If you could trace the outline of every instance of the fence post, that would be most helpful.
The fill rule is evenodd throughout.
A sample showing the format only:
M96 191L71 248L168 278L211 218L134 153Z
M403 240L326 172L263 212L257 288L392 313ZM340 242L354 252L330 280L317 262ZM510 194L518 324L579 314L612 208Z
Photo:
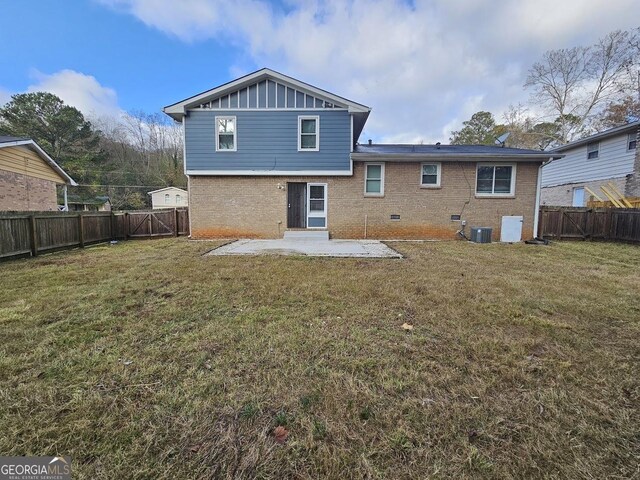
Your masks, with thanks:
M175 208L174 211L174 236L177 237L178 237L179 233L179 213L177 208Z
M114 227L115 216L112 210L110 213L110 224L109 222L110 230L110 237L111 241L117 240L116 239L114 235L115 228Z
M83 216L80 212L78 215L78 224L79 244L80 248L84 248L84 221Z
M38 252L37 231L36 223L36 219L35 215L30 215L29 218L30 243L31 253L32 256L37 256Z
M124 234L125 240L129 239L130 229L129 213L125 211L124 218Z

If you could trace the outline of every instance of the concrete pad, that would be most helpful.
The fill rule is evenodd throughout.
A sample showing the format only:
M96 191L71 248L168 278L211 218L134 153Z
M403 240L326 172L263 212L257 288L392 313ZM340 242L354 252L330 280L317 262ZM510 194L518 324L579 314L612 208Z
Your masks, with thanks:
M278 239L274 240L254 240L244 239L227 244L210 251L206 255L218 256L227 255L296 255L330 257L380 258L402 258L401 254L379 241L373 240L345 240L307 241Z

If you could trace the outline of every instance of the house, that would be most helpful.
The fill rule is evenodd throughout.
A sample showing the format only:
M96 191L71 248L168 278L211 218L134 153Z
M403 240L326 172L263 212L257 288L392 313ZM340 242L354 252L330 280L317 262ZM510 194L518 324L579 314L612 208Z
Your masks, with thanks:
M68 195L68 211L111 211L111 205L110 198L106 196L85 197L81 195Z
M182 189L175 187L167 187L161 189L148 192L148 195L151 195L152 205L153 210L154 209L173 208L188 207L188 192Z
M533 237L536 230L541 165L555 156L547 152L486 146L358 144L358 140L370 113L371 108L266 68L163 108L164 112L183 124L185 140L185 173L187 177L192 238L248 237L255 238L278 238L294 230L322 231L336 238L423 239L455 239L462 228L492 227L494 239L514 240Z
M606 199L600 187L612 182L618 191L628 197L640 197L640 162L639 151L637 147L640 134L640 121L634 121L622 126L606 130L556 148L551 152L565 155L563 159L552 163L543 168L541 199L543 205L584 207L590 196L588 189Z
M0 136L0 211L38 211L57 210L57 185L63 185L66 199L66 187L70 185L75 186L76 182L34 141L28 138Z

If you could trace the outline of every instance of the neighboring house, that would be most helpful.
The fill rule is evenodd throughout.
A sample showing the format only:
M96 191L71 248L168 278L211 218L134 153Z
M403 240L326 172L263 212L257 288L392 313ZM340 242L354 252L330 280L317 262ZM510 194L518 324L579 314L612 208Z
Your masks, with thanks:
M0 211L38 211L57 210L57 185L64 185L66 197L66 185L77 185L73 179L40 147L32 139L6 136L0 136Z
M556 148L551 152L563 154L563 158L544 167L542 179L542 205L585 207L590 196L585 186L606 200L605 194L599 188L610 182L614 184L620 192L629 197L640 197L640 161L638 143L640 132L640 120L607 130Z
M165 188L149 192L148 195L151 195L153 209L188 207L188 192L182 189L175 187L167 187Z
M70 195L68 199L68 211L111 211L111 204L108 196L99 196L88 198L80 196Z
M164 112L184 124L185 146L185 173L188 177L191 235L195 238L238 237L279 238L288 230L298 229L328 231L335 238L454 239L461 227L492 227L494 239L517 240L534 236L539 188L539 168L553 156L547 152L486 146L414 145L358 145L358 140L370 112L370 108L269 69L263 69L164 108Z

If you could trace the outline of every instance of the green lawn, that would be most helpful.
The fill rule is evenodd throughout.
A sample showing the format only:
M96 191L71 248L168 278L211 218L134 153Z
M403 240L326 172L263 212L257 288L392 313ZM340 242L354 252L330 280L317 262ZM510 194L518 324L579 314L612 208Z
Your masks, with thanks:
M476 245L460 242L390 244L407 256L402 260L333 259L296 257L202 257L215 243L171 239L127 242L0 264L0 455L72 455L74 478L388 478L626 478L639 476L640 452L640 247L599 243L557 243L548 247L520 245ZM278 443L273 431L282 425L289 437Z

